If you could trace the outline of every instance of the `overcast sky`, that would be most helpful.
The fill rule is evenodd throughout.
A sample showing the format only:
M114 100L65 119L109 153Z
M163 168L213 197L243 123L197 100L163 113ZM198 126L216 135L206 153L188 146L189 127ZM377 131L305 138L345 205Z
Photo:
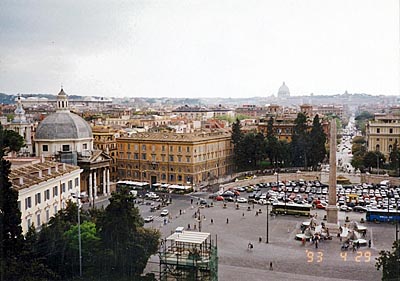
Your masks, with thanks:
M11 93L58 93L61 83L68 94L120 97L246 97L275 95L284 80L293 95L349 93L385 94L399 95L399 1L391 0L144 0L140 1L104 0L40 0L36 1L0 0L0 92Z

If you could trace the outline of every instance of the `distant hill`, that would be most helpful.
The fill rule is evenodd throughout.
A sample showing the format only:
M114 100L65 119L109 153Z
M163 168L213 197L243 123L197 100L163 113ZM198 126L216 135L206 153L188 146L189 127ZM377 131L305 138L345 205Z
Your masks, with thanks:
M0 104L14 104L15 96L6 94L4 93L0 93Z

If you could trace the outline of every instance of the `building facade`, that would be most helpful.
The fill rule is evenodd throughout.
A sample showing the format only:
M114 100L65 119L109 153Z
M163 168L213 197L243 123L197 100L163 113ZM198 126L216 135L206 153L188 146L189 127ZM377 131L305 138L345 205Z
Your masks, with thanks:
M388 161L390 153L392 152L396 140L399 147L400 143L400 114L395 114L391 113L387 114L380 114L376 113L374 120L368 122L366 126L366 136L368 151L379 151L386 157L386 161Z
M122 137L117 139L118 155L118 162L119 180L126 180L145 181L151 183L162 183L188 185L201 185L205 182L209 182L232 173L233 169L232 155L233 151L230 132L221 130L213 132L201 132L184 134L168 133L141 133L135 134L130 137Z
M79 167L62 163L38 160L36 163L16 166L12 165L11 172L9 177L13 187L19 192L18 201L18 205L21 212L21 224L23 233L26 233L32 224L38 229L59 211L66 207L67 200L76 200L71 196L79 193L80 187L80 175L82 171Z

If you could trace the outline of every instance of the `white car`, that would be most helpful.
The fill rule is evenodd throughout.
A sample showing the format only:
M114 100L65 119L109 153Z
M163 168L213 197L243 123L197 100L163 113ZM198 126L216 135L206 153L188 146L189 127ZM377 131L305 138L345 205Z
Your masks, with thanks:
M160 216L168 216L169 212L167 209L165 209L161 211Z
M148 223L153 221L154 219L154 217L152 216L147 216L144 220L145 223Z
M243 197L241 197L237 198L237 201L235 202L240 203L246 203L249 201L247 199Z

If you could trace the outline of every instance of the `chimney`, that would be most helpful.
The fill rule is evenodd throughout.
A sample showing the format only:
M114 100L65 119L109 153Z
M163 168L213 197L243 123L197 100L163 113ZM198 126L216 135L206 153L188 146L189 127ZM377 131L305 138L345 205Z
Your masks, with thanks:
M23 177L20 177L19 180L19 184L22 185L24 184Z
M38 173L38 177L41 178L42 178L42 170L39 170Z
M66 169L66 165L67 164L63 163L63 168L64 172Z
M51 175L51 167L48 168L48 173L46 174Z
M56 163L55 167L55 171L57 174L58 170L58 163Z

